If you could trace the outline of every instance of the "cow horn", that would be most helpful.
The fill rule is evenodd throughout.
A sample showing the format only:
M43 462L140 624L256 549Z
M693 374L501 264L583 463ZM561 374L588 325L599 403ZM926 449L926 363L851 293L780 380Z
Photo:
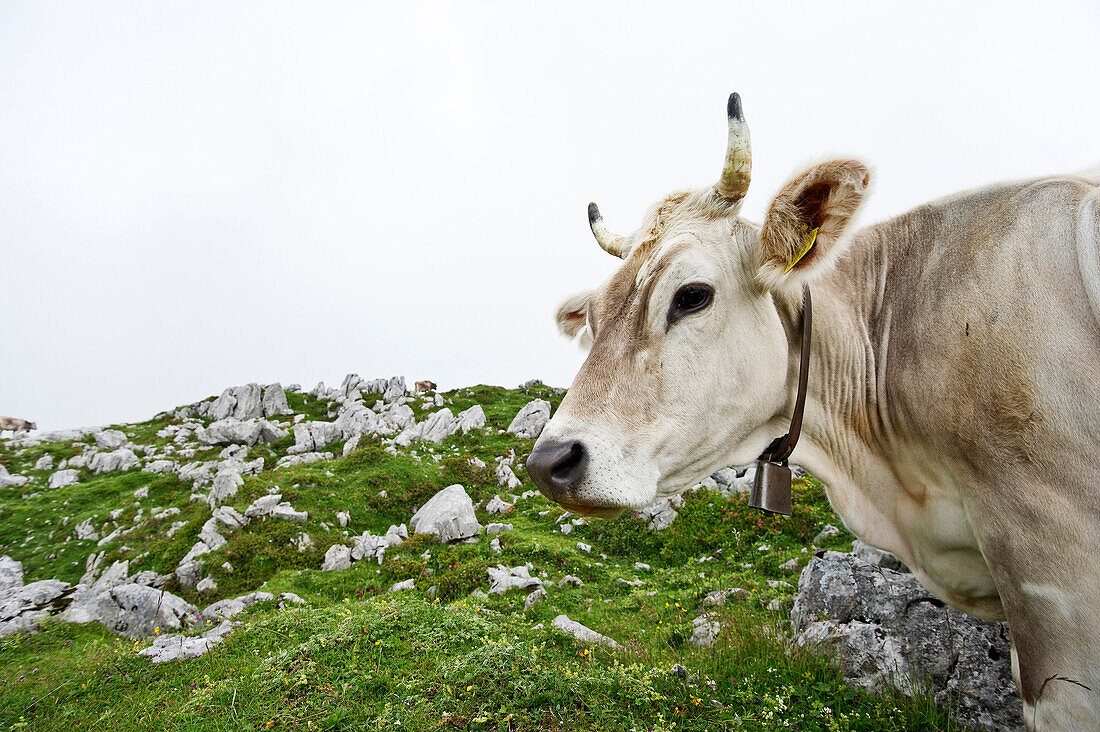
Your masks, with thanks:
M605 223L596 203L590 202L588 208L588 213L591 230L599 245L607 252L624 259L629 253L629 249L624 246L625 238L612 232Z
M751 175L751 147L749 130L743 115L739 94L735 92L730 95L727 106L728 128L728 145L721 177L716 187L716 191L719 196L732 202L742 200L748 191Z

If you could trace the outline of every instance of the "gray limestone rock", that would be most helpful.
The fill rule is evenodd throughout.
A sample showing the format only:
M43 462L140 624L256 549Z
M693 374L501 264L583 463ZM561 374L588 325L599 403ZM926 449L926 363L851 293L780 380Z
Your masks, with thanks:
M144 638L154 634L154 628L167 629L179 629L193 624L198 609L171 593L134 583L126 583L103 590L78 586L67 609L59 616L64 620L81 623L98 622L114 632L133 638Z
M300 552L312 551L315 546L309 534L303 531L295 535L292 542L293 546Z
M234 626L231 622L225 621L198 636L185 636L181 634L174 634L157 637L151 646L140 651L140 655L149 657L152 663L162 663L179 659L199 657L223 641L231 633Z
M74 528L74 537L79 540L98 540L99 535L92 525L92 518L87 518L77 524Z
M716 590L708 593L704 596L703 605L716 605L721 606L726 604L730 598L741 600L746 600L750 598L751 594L749 591L742 588L725 588L727 589Z
M142 472L149 473L165 473L176 472L179 467L177 463L171 460L162 459L160 460L154 460L148 463L142 468Z
M716 641L721 629L721 624L710 616L706 615L702 615L694 619L692 633L688 641L692 645L698 648L709 648L713 646Z
M128 582L128 574L129 562L126 560L113 562L91 585L90 589L95 592L100 592L105 591ZM102 558L103 554L98 555Z
M351 547L338 544L333 544L326 552L321 568L322 571L331 571L348 569L351 565Z
M235 529L242 528L250 522L249 518L241 514L234 508L230 506L221 506L213 510L212 517L229 529Z
M0 487L10 487L8 486L20 487L25 485L31 481L31 477L18 474L9 474L6 469L0 466Z
M256 591L234 598L218 601L206 607L201 614L202 619L217 620L226 620L234 616L246 608L256 603L273 600L274 596L270 592Z
M334 458L334 454L330 452L308 452L303 454L288 455L281 458L276 462L276 469L294 465L307 464L324 460L330 460Z
M638 517L648 522L652 529L658 531L668 528L674 521L678 515L676 509L682 502L682 497L678 495L671 498L660 498L637 512Z
M297 523L305 523L308 518L308 512L295 510L288 502L283 502L271 508L270 517L290 521Z
M106 450L115 450L127 444L128 440L127 436L122 432L118 430L109 429L93 433L93 437L98 446Z
M179 566L182 567L192 562L199 557L211 551L211 547L203 541L199 539L192 547L186 555L182 559Z
M367 558L374 558L380 565L386 549L401 544L408 536L408 530L404 523L399 526L391 525L384 536L377 536L367 532L354 538L354 544L350 552L351 559L357 561Z
M293 412L289 406L285 395L285 391L279 382L267 386L263 391L262 402L262 412L264 417L272 417L292 414Z
M356 434L349 438L345 443L342 449L342 456L346 457L352 453L358 446L361 436L360 434Z
M622 649L621 645L614 640L570 619L566 614L560 614L551 621L553 626L586 643L593 643L610 647L617 650Z
M965 724L996 729L1021 729L1022 708L1012 680L1007 626L1000 623L987 623L955 611L930 594L915 577L870 564L851 554L820 552L802 572L791 618L799 645L822 646L839 656L845 675L856 684L873 690L889 683L908 695L926 685L940 705L952 709L955 716Z
M459 427L458 421L453 415L449 408L444 408L431 414L424 424L422 439L435 444L441 444L443 440L458 431Z
M304 524L308 517L308 513L303 511L297 511L287 502L282 502L282 494L268 494L255 500L245 511L245 518L260 518L268 516Z
M503 594L511 589L522 589L541 588L543 584L542 580L537 577L531 577L529 568L523 565L511 568L501 564L487 569L490 585L489 594Z
M23 586L23 574L22 563L13 559L9 555L0 556L0 595L11 589L18 588Z
M482 528L475 515L472 500L461 484L454 484L438 492L414 514L409 523L415 533L434 534L444 544L480 535Z
M180 585L185 588L194 587L200 580L203 567L203 561L189 560L180 563L174 573Z
M30 632L34 630L37 620L57 612L60 608L60 604L70 592L70 587L67 583L56 580L44 580L25 585L13 586L0 592L0 636L21 631Z
M165 574L159 574L150 570L145 570L137 573L130 578L131 583L143 585L155 588L161 588L172 576Z
M207 427L198 431L195 436L202 445L227 445L238 444L252 446L259 442L260 428L257 420L242 421L232 417L226 417L212 423Z
M255 518L270 515L271 510L282 500L281 494L267 494L256 499L245 510L245 517L250 518Z
M395 444L401 446L406 446L415 440L421 440L437 444L441 444L443 440L458 431L459 423L448 408L444 408L430 415L424 422L406 427L394 440Z
M235 495L244 482L239 469L231 468L222 468L214 477L208 501L211 506L216 506Z
M331 422L311 421L294 425L293 430L296 444L287 449L287 454L299 454L319 451L323 448L343 438L344 434L340 425Z
M549 402L541 399L535 399L522 408L507 428L508 432L522 438L529 439L537 439L550 418L551 406Z
M38 471L50 471L53 467L54 459L52 455L47 453L39 458L34 465L34 469Z
M139 465L137 457L133 451L127 448L119 448L110 452L98 452L94 454L88 464L88 469L97 474L115 471L128 471Z
M52 474L48 480L48 488L53 489L75 484L79 481L79 473L77 469L67 469L59 470Z
M212 483L213 480L218 470L219 463L214 461L197 461L180 466L178 472L178 476L181 481L190 482L197 488Z
M199 539L207 546L209 551L216 551L226 544L227 540L218 532L218 522L216 518L212 517L204 523L199 535Z
M826 524L818 534L813 538L812 543L816 546L818 546L828 538L835 536L839 536L841 532L839 528L830 524Z
M487 421L483 408L479 405L475 405L457 414L456 418L457 422L457 429L465 433L477 429L481 429L485 427Z
M486 511L493 514L503 513L513 508L513 504L510 504L504 501L499 495L495 495L487 504L485 508Z
M199 415L215 421L223 420L230 417L240 420L251 419L264 416L263 403L263 393L258 384L252 383L245 385L226 388L219 397L211 402L205 402L199 405L197 410Z
M540 587L529 594L526 599L524 605L524 612L528 612L532 609L547 596L547 591L542 587Z

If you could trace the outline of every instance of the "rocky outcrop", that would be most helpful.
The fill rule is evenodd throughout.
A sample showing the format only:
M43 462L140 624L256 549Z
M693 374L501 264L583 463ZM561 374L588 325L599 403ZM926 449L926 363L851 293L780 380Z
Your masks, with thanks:
M537 439L550 419L551 406L549 402L541 399L535 399L522 408L507 428L507 432L525 439Z
M287 403L284 389L277 383L262 388L257 384L251 383L246 385L226 388L217 399L199 404L196 410L199 416L216 421L231 417L241 421L264 417L268 418L292 413Z
M607 646L618 650L623 648L618 642L579 623L570 619L567 615L562 614L553 619L552 625L577 639L587 643L592 643Z
M314 422L301 422L293 427L295 444L286 450L288 454L296 454L319 451L323 448L343 438L344 434L339 424L328 422L312 421Z
M660 498L637 512L636 516L647 522L652 529L658 531L668 528L674 521L678 515L676 508L682 504L682 494L669 498Z
M87 466L89 470L97 474L115 471L128 471L138 466L139 462L134 452L127 448L119 448L109 452L97 452L93 454Z
M118 430L109 429L94 433L93 438L99 447L106 450L115 450L127 444L128 440L127 436L122 432Z
M140 651L140 655L150 658L152 663L162 663L179 659L199 657L223 641L232 631L234 624L229 621L225 621L197 636L187 636L180 634L173 634L158 636L151 646Z
M154 634L154 629L179 629L196 624L197 609L182 599L166 591L134 583L125 583L104 589L94 586L90 588L78 585L72 596L72 603L60 616L62 620L81 623L98 622L114 632L133 638L145 638Z
M38 619L57 612L62 608L70 590L68 583L55 580L44 580L24 585L22 564L6 555L0 557L0 636L22 631L32 631Z
M483 408L479 405L475 405L459 413L456 418L458 429L464 433L468 432L475 429L481 429L485 427L487 422Z
M20 631L32 631L39 618L55 615L62 620L79 623L98 622L114 632L134 638L149 637L159 628L178 629L194 624L197 610L179 597L150 586L161 581L161 577L152 572L144 572L132 578L128 577L128 562L115 562L96 579L95 572L102 555L89 556L89 570L83 579L87 581L73 587L58 580L45 580L23 585L21 564L6 557L0 557L0 635Z
M430 415L424 422L406 427L394 440L395 445L406 446L415 440L421 440L437 444L441 444L443 440L457 432L461 427L461 421L455 418L449 408L444 408Z
M350 552L350 559L357 561L367 558L374 558L380 566L382 562L385 551L388 547L400 545L408 536L408 530L404 523L399 526L391 525L384 536L376 536L368 532L356 537Z
M489 594L502 594L512 589L522 589L527 590L543 587L542 579L530 575L530 566L526 565L510 568L500 564L496 568L488 568L487 572L490 582Z
M914 576L867 563L855 555L826 551L814 556L801 575L791 618L798 645L824 648L838 657L846 676L854 683L872 690L890 684L907 694L926 689L963 724L997 730L1022 729L1022 708L1011 675L1008 632L1005 624L984 622L951 609L930 594Z
M454 484L438 492L411 518L409 525L415 533L431 534L437 536L442 544L478 536L482 528L475 515L472 500L462 485Z
M261 442L268 443L276 441L287 436L287 432L276 424L262 419L252 419L242 420L235 417L227 417L214 422L204 429L196 430L196 436L200 444L207 445L241 445L252 446Z
M48 478L48 488L53 489L75 484L79 481L79 472L75 469L63 469L55 472Z
M246 510L244 516L250 519L269 517L291 521L299 523L304 523L308 517L308 512L295 510L289 502L283 502L281 494L269 494L255 500Z

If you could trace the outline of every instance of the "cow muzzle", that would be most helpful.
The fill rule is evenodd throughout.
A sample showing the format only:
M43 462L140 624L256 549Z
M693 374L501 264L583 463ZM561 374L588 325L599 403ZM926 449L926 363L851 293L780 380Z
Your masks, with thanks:
M589 459L589 452L581 441L570 441L538 443L525 464L528 472L543 494L557 502L568 501L571 496L575 496L586 475Z
M539 442L526 462L527 471L543 494L569 511L587 516L614 518L622 512L623 508L618 506L601 506L584 503L579 496L590 465L590 452L583 442L575 440L556 442Z

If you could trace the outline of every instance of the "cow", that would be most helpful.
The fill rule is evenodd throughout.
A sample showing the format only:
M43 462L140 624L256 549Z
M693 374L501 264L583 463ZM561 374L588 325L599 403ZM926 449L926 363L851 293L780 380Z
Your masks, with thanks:
M23 419L4 416L0 416L0 435L6 430L12 431L13 435L18 431L27 430L33 430L37 429L37 424Z
M437 390L437 384L428 380L414 382L414 393L420 393Z
M601 247L625 261L598 289L567 298L556 314L558 329L589 349L565 399L533 447L526 467L543 493L569 510L608 518L676 494L724 466L751 463L789 427L795 410L807 289L812 292L813 321L801 439L790 458L823 480L830 503L854 535L902 559L931 592L957 608L985 620L1008 620L1014 673L1030 729L1096 729L1100 715L1100 282L1100 175L1093 173L1002 183L938 199L887 221L856 230L853 222L872 180L867 164L846 158L819 162L794 175L775 195L761 224L738 217L751 176L751 140L736 93L727 105L729 135L723 171L717 185L670 194L651 207L633 234L614 235L593 203L588 207L591 229Z

